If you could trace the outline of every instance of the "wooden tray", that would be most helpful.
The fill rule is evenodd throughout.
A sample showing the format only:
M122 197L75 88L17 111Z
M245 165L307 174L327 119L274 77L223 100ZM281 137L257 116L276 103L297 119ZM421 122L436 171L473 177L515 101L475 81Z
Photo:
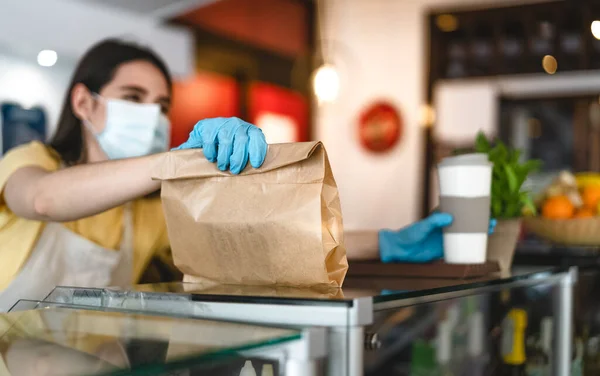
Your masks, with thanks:
M348 277L407 277L430 278L457 279L480 278L500 271L498 263L494 261L489 261L484 264L448 264L442 261L426 264L394 263L386 264L379 262L370 261L368 262L350 262L348 274Z

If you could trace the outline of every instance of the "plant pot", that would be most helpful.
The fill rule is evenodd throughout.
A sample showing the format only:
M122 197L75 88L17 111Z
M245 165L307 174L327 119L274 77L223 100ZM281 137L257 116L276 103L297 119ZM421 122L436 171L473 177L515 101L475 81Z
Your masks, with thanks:
M506 276L510 274L514 254L521 230L521 218L515 218L517 219L498 220L494 233L488 238L487 259L489 261L495 261L499 264L501 275Z

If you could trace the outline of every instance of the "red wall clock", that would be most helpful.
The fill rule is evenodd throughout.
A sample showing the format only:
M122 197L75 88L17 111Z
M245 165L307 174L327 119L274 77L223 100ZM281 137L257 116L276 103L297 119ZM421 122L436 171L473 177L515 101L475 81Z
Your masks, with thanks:
M401 138L403 129L403 122L399 112L392 104L385 102L376 102L365 109L360 116L359 123L359 139L362 146L369 151L379 153L387 151L394 147Z

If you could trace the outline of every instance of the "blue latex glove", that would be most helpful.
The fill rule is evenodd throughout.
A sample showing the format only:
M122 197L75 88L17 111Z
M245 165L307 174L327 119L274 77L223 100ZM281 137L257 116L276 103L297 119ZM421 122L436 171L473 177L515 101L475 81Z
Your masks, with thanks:
M212 162L217 162L217 167L222 171L230 170L234 174L239 174L249 161L254 168L258 168L263 164L267 151L267 143L261 129L234 116L233 118L217 118L205 119L198 122L190 133L188 140L173 150L196 148L202 148L207 159Z
M451 215L446 213L434 213L428 217L404 228L397 231L383 230L379 231L379 244L381 261L385 263L397 262L412 263L424 263L433 261L443 257L443 236L442 229L451 224L453 219ZM496 225L496 220L491 218L489 228L489 234L492 234Z

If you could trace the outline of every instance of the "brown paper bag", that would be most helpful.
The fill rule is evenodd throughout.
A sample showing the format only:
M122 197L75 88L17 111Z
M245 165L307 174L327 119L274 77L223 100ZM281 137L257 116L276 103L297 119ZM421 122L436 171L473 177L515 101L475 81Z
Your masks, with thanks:
M200 283L185 283L181 285L184 291L192 294L215 295L242 296L248 297L265 298L271 297L280 298L306 299L321 300L329 300L344 299L343 290L339 288L328 285L318 285L307 287L269 286L250 286L228 285L221 284L208 286L204 286Z
M200 149L167 152L152 177L162 181L161 195L175 264L184 274L186 282L210 281L223 284L309 286L324 284L341 287L348 267L343 239L342 216L337 188L323 144L316 142L270 145L265 162L258 170L248 167L238 176L219 171L214 163L207 161Z

